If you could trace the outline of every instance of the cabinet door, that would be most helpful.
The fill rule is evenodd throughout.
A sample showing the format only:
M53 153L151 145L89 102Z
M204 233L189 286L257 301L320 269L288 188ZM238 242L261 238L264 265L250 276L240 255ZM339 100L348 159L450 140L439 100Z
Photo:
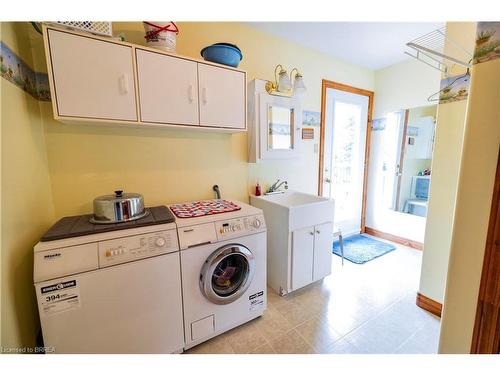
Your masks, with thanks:
M136 50L141 120L147 122L178 124L199 125L197 63L192 61L143 50Z
M314 243L314 227L310 227L293 231L292 236L292 290L298 289L312 282L313 278L313 259L314 253L313 249Z
M205 126L246 129L246 92L245 73L224 68L198 63L199 80L200 110L200 125Z
M259 146L261 159L291 159L299 157L301 139L300 130L301 132L302 112L300 106L300 102L295 98L282 97L272 96L266 93L260 93L259 98L259 102L260 111L259 116L260 132Z
M324 224L318 225L314 227L315 234L314 235L314 255L313 278L314 282L327 276L331 273L332 261L333 228L333 224L330 222Z
M98 40L89 37L76 35L56 30L48 29L48 43L50 50L50 56L58 115L63 116L133 121L137 121L137 113L135 93L132 48L111 42Z

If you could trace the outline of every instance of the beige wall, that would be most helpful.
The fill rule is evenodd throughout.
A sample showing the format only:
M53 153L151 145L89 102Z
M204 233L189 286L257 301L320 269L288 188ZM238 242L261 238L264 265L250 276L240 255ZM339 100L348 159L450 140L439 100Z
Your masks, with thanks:
M393 65L375 72L374 118L384 117L390 112L431 105L427 100L430 95L439 90L440 72L418 61L413 59ZM421 217L391 210L379 204L382 191L382 182L379 178L382 174L382 163L380 149L382 142L383 132L375 131L372 135L370 153L366 218L366 225L372 228L418 242L424 242L425 219Z
M438 105L436 130L432 166L432 176L430 188L430 195L425 235L421 274L419 289L420 293L436 301L443 303L452 233L461 156L467 106L467 101L460 101ZM447 36L472 52L474 44L476 23L467 22L452 22L447 24ZM466 71L462 66L455 66L452 74L461 74Z
M32 280L32 248L40 236L54 220L52 197L50 186L44 130L37 101L20 89L4 79L0 77L1 103L1 163L2 186L1 191L2 208L1 215L1 264L2 286L0 290L1 298L1 347L21 347L34 345L38 327L36 308ZM32 65L31 49L29 44L30 30L26 23L1 23L2 40L28 64Z
M500 143L500 59L475 65L472 71L472 78L467 117L456 205L456 209L449 264L439 349L439 353L469 353L470 349L473 329L489 219L490 214L495 174Z

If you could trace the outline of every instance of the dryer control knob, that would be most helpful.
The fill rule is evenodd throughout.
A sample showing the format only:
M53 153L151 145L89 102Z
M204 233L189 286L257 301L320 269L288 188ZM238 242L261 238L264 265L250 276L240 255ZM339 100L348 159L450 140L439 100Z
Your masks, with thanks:
M165 238L161 237L158 237L155 241L155 243L157 247L161 247L165 246L166 242Z
M259 219L255 218L253 221L253 223L252 223L255 228L259 228L261 225L261 223Z

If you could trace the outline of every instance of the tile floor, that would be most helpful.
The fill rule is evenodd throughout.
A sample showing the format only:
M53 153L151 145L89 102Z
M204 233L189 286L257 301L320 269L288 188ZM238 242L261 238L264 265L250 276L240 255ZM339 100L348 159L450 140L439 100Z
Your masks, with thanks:
M316 353L344 354L437 353L440 319L415 306L415 299L419 281L422 252L398 244L396 250L363 265L356 265L346 260L342 268L340 257L333 255L332 274L323 280L283 297L279 297L273 290L268 289L268 307L263 316L214 338L191 349L186 353L201 354L253 353L266 354L270 353L291 354Z

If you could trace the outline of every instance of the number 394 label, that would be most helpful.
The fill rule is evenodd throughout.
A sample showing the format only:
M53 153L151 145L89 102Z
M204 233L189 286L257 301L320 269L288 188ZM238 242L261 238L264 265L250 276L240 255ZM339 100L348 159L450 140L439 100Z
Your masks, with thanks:
M40 288L41 298L41 312L46 315L50 315L76 309L80 307L80 295L76 280L67 280L59 283L45 286Z

